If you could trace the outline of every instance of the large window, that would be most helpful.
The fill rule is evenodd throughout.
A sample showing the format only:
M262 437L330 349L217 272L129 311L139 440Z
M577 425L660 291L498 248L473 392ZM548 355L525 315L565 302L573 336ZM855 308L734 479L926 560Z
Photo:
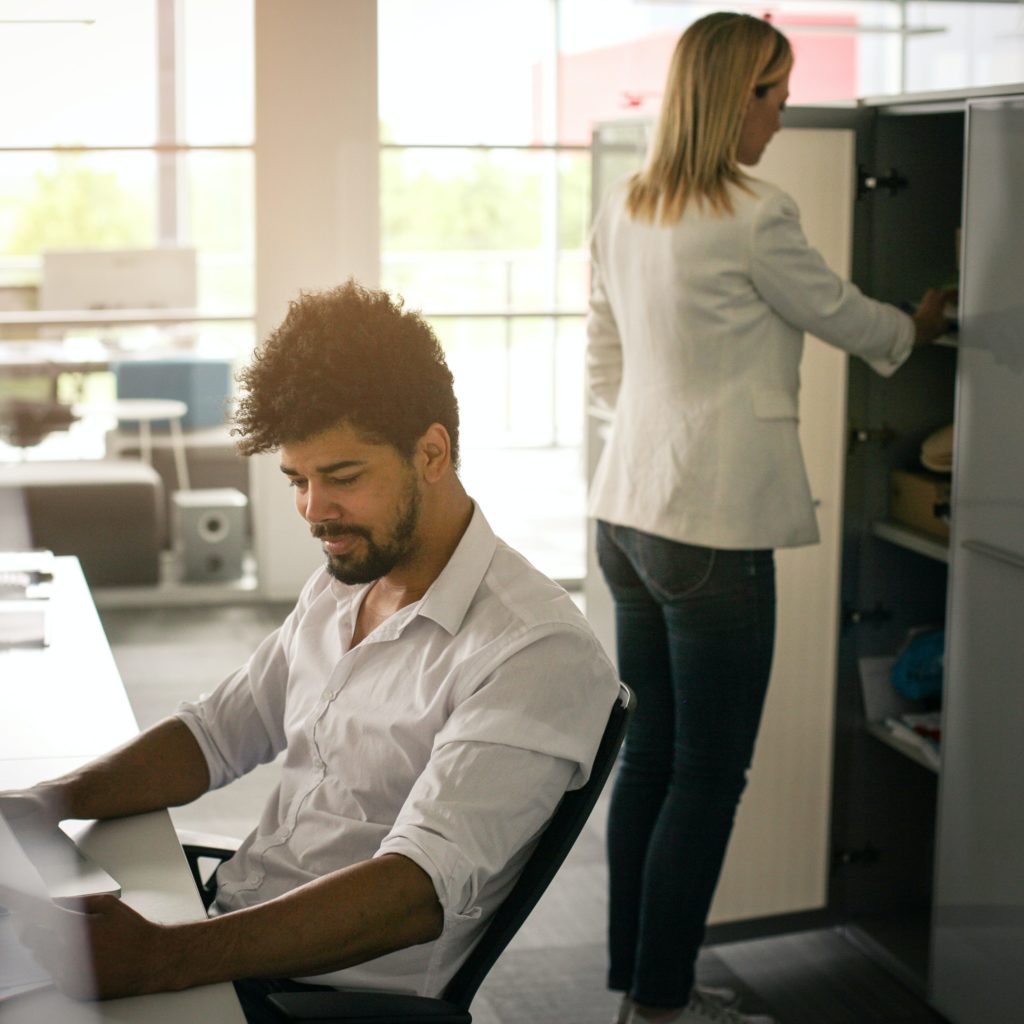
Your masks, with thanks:
M93 0L73 3L54 0L0 0L0 163L0 311L32 310L37 304L43 252L58 249L135 249L159 246L195 247L197 255L197 307L212 314L252 314L254 302L253 243L253 45L251 0ZM250 344L251 327L200 322L191 329L197 338ZM31 331L7 325L5 337Z
M63 340L65 350L115 362L120 353L152 348L238 359L252 348L254 299L253 188L253 0L0 0L0 185L0 341ZM34 325L31 313L65 308L59 294L44 289L43 271L46 253L70 250L147 250L157 248L195 250L196 292L192 317L172 325ZM104 453L106 423L88 418L18 454L31 459L95 457ZM92 373L59 378L61 400L114 398L113 374ZM92 303L77 290L74 306L133 305L129 296L116 304L99 296ZM4 390L17 392L27 384L6 381Z
M584 572L583 361L591 191L589 149L593 124L656 117L671 52L682 29L718 5L649 0L440 0L379 0L381 158L382 282L429 316L450 356L464 419L465 480L501 532L556 578L575 579ZM790 36L797 58L791 85L793 103L849 102L859 96L1024 80L1024 27L1019 5L786 0L776 4L738 7L771 18Z
M208 308L252 310L252 13L250 0L95 0L89 3L57 3L44 0L0 0L0 89L7 99L0 109L0 274L4 283L33 283L45 248L140 246L162 244L196 244L200 254L200 304Z
M565 141L559 131L558 5L550 0L527 0L514 4L481 4L466 0L424 4L411 0L382 0L379 6L381 156L382 284L428 315L445 347L455 376L463 421L463 478L499 532L557 578L578 580L583 574L583 477L581 472L583 315L587 291L586 241L590 214L588 139Z

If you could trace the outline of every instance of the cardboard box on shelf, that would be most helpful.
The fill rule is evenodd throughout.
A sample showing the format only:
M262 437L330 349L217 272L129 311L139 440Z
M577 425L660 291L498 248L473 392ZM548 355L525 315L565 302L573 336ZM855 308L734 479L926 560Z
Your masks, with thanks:
M941 538L948 539L951 484L950 478L946 475L914 471L894 470L890 472L889 515L892 520Z

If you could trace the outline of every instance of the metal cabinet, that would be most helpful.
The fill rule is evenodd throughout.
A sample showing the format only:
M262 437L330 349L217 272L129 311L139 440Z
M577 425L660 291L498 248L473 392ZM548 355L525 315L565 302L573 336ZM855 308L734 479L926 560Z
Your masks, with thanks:
M955 1024L1013 1018L1024 999L1024 806L1017 792L1024 773L1024 302L1024 86L864 101L851 108L792 108L757 173L789 190L799 203L807 235L836 269L874 297L896 303L913 302L931 285L960 285L960 334L916 353L892 378L880 378L863 364L809 339L802 368L801 429L822 530L822 546L780 555L779 651L755 763L712 912L712 922L740 922L762 932L814 923L835 924L933 1002ZM944 627L946 640L940 768L875 717L868 696L869 666L898 653L914 627ZM893 521L889 514L891 472L917 466L922 440L956 419L951 539L947 542ZM636 123L603 127L595 134L595 201L610 181L642 161L648 126ZM592 562L587 579L588 606L610 642L610 605ZM588 420L588 468L595 465L603 425L593 414Z
M1024 1003L1024 759L1024 96L971 101L967 107L967 145L960 345L957 392L954 512L951 551L942 773L940 778L930 991L934 1004L955 1024L1017 1019Z

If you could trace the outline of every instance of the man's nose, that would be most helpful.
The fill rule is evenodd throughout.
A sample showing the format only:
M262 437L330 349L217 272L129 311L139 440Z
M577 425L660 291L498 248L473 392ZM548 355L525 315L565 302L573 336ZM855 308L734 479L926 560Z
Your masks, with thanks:
M327 488L311 482L308 486L304 495L305 506L299 510L310 524L338 519L342 511Z

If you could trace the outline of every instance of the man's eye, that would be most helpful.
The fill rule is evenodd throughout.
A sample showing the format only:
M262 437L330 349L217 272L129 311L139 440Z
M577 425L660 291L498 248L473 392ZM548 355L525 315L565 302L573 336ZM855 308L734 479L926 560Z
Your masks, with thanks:
M288 486L293 488L304 489L306 485L306 480L297 478L288 478Z
M331 483L335 485L344 487L354 484L359 478L359 474L343 478L331 478Z

